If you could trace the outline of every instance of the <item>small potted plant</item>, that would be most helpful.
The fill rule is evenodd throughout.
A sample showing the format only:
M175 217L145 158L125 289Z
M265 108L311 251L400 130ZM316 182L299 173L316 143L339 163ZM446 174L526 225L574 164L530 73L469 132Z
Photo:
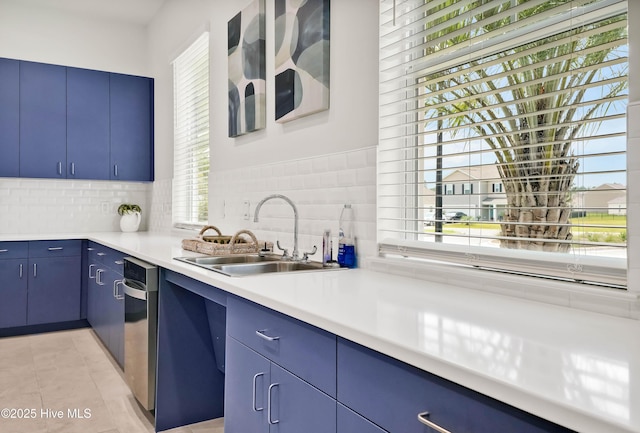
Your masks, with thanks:
M120 223L120 227L123 232L134 232L138 230L141 219L141 209L139 205L135 204L131 204L123 203L118 207L117 212L121 216Z

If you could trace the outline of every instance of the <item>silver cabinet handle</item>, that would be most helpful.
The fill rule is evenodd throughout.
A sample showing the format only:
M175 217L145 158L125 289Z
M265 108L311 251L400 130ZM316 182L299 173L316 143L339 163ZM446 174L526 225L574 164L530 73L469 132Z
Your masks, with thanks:
M264 375L263 371L262 373L258 373L253 376L253 381L252 386L253 384L252 395L252 405L253 411L257 412L260 411L265 410L263 409L265 408L261 407L260 408L256 407L257 381L257 378Z
M267 341L275 341L280 339L280 337L273 337L266 335L266 329L262 329L264 330L258 330L256 331L256 335Z
M20 264L19 267L19 278L22 279L23 277L23 264Z
M7 249L0 249L0 253L4 253L10 251Z
M101 280L101 276L104 271L103 269L98 269L96 272L96 281L98 285L104 285L104 284Z
M62 162L58 162L57 171L59 176L60 175L61 177L62 173Z
M114 176L117 177L118 177L118 165L116 164L114 164Z
M107 254L103 252L100 252L96 254L99 256L104 256Z
M117 265L123 265L124 263L124 261L122 260L117 260L113 262Z
M61 247L50 247L49 246L48 251L61 251L65 248Z
M37 277L37 265L35 262L33 265L33 274L34 278Z
M451 433L450 431L438 425L431 421L427 418L429 416L429 412L421 412L423 413L419 413L417 417L419 422L440 433Z
M280 383L274 383L269 386L268 391L268 423L272 425L279 423L279 420L273 420L272 417L272 389L280 385L278 384Z
M76 163L72 162L70 167L71 169L71 175L75 175L75 164Z
M96 267L98 265L94 264L90 264L89 267L88 272L89 270L89 278L92 279L96 278L96 274L95 273L92 277L91 273L92 267Z
M118 285L122 285L124 284L124 280L115 280L113 286L113 295L115 299L120 300L124 299L124 295L120 295L118 291Z

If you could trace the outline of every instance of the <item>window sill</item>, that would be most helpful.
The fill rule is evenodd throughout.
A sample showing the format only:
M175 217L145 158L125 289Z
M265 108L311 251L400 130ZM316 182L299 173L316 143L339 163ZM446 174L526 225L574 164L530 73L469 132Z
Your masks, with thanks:
M371 270L457 286L520 298L528 300L632 319L640 320L640 295L625 290L593 286L577 283L559 281L529 276L518 275L454 265L449 265L405 258L372 257L365 259L365 267Z

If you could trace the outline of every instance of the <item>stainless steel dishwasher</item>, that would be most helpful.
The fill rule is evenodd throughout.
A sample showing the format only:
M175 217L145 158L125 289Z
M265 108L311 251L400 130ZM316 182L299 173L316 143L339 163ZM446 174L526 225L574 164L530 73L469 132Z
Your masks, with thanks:
M124 349L124 373L128 385L138 401L146 410L153 411L155 407L157 327L158 289L158 268L153 265L132 257L125 257L124 262L125 323L124 336L125 340Z

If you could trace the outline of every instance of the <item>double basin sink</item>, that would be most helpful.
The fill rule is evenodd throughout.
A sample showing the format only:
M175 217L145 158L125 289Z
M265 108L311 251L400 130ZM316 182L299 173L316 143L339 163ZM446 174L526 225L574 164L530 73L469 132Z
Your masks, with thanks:
M246 276L273 273L301 271L308 271L329 270L333 268L324 268L322 263L310 261L289 261L283 260L280 256L271 254L267 255L250 254L248 255L241 255L210 257L176 257L175 259L229 276Z

